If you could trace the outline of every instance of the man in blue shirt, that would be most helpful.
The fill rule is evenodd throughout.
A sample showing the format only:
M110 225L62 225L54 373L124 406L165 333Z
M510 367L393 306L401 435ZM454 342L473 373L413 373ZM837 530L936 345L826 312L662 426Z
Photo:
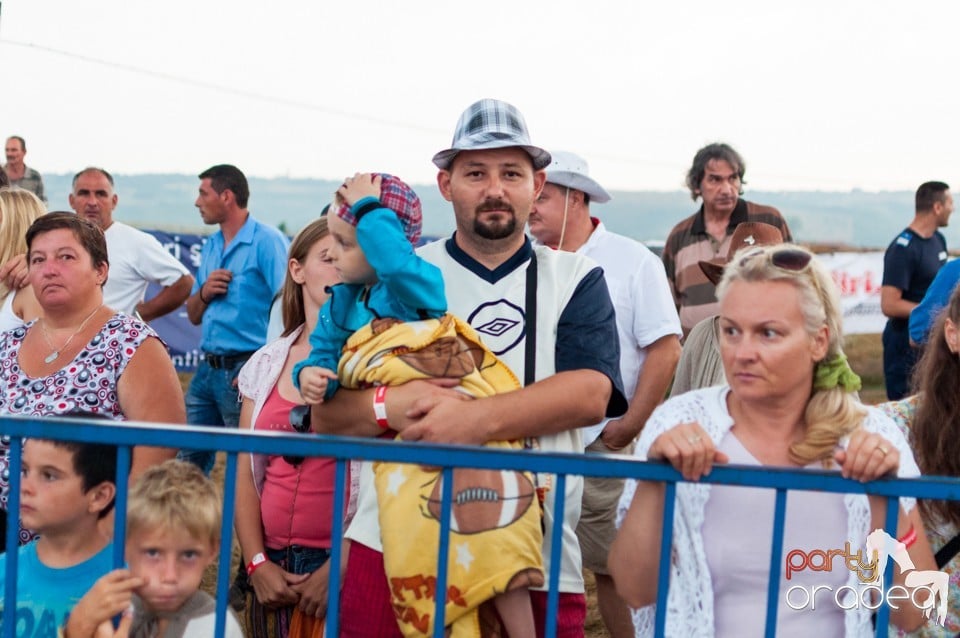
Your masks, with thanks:
M888 320L883 333L884 372L887 394L890 400L901 400L910 393L910 378L917 356L909 341L908 322L911 311L923 298L932 281L947 259L945 238L938 229L947 225L954 208L948 185L942 182L926 182L917 189L915 200L915 216L913 222L889 245L884 258L884 269L881 290L881 310Z
M265 344L270 302L285 280L288 241L277 229L259 222L252 217L247 209L249 190L245 175L233 165L216 165L200 174L199 195L195 203L205 224L219 224L220 230L209 237L202 248L200 265L191 295L186 302L188 317L193 324L202 326L201 347L203 358L191 382L186 397L187 420L190 425L237 426L239 419L240 405L238 400L237 379L240 368L253 353ZM208 475L216 459L212 451L181 451L182 458L196 464Z
M909 333L912 344L922 346L926 344L929 334L941 310L947 306L950 297L954 289L960 281L960 260L954 260L949 262L941 268L927 290L921 302L911 311L909 319Z

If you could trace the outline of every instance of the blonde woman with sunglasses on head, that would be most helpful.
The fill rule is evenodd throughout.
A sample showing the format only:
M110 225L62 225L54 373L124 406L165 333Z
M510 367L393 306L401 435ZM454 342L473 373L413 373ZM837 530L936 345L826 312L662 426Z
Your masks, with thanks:
M678 484L666 627L669 636L763 636L775 496L775 490L702 484L697 481L719 463L791 468L836 469L849 478L865 482L889 474L915 477L919 472L904 438L887 416L858 402L859 378L849 369L841 347L841 318L838 295L828 271L804 248L788 245L744 248L727 264L718 287L720 346L727 384L694 391L672 398L655 411L638 440L636 454L640 459L668 461L690 482ZM628 485L622 503L630 503L610 554L609 565L621 596L634 608L637 635L652 635L665 489L662 483L638 482L634 494ZM869 531L883 527L886 500L868 496L791 491L787 500L783 556L794 550L863 549ZM835 603L833 594L821 592L815 607L787 604L784 594L792 587L828 586L831 593L847 585L857 590L858 577L840 558L830 571L796 570L788 581L782 569L776 636L871 636L870 608L853 604L848 611ZM897 534L918 570L934 569L933 558L912 499L902 499ZM922 623L921 611L908 603L891 612L891 623L910 629ZM904 575L895 570L897 584L903 584Z

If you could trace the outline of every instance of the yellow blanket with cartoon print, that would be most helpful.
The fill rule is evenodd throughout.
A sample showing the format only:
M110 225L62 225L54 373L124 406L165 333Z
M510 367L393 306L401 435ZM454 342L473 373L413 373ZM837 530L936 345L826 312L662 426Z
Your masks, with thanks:
M509 589L543 586L541 511L531 473L461 468L453 471L453 498L445 618L448 636L455 638L478 638L482 635L479 608L482 603ZM337 371L343 387L360 388L378 385L397 385L413 379L461 378L460 389L478 398L520 388L516 376L483 345L472 327L449 313L438 319L407 322L379 318L353 334L346 344ZM391 592L391 600L401 631L408 637L432 635L439 533L441 475L438 470L396 463L374 463L385 568ZM494 442L488 446L520 449L520 443Z

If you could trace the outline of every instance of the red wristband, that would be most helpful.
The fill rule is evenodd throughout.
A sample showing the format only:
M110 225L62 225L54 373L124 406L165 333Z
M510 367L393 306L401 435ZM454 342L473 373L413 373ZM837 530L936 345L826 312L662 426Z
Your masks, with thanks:
M267 559L263 552L255 553L246 567L246 571L248 576L252 575L259 567L267 561Z
M385 397L388 386L384 385L379 385L375 391L373 401L373 408L377 425L381 428L385 430L390 428L387 417L387 413L385 403Z
M914 544L917 539L917 532L914 526L912 524L909 530L903 537L897 538L898 542L903 543L906 548L910 548Z

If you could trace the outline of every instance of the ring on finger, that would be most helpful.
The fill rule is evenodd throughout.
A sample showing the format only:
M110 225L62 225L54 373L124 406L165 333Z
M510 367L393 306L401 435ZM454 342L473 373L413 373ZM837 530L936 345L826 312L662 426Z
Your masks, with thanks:
M687 439L690 444L694 444L696 443L702 438L701 435L697 434L698 435L692 435L687 438Z
M886 447L882 445L878 445L875 449L878 450L885 456L889 453L889 451Z

